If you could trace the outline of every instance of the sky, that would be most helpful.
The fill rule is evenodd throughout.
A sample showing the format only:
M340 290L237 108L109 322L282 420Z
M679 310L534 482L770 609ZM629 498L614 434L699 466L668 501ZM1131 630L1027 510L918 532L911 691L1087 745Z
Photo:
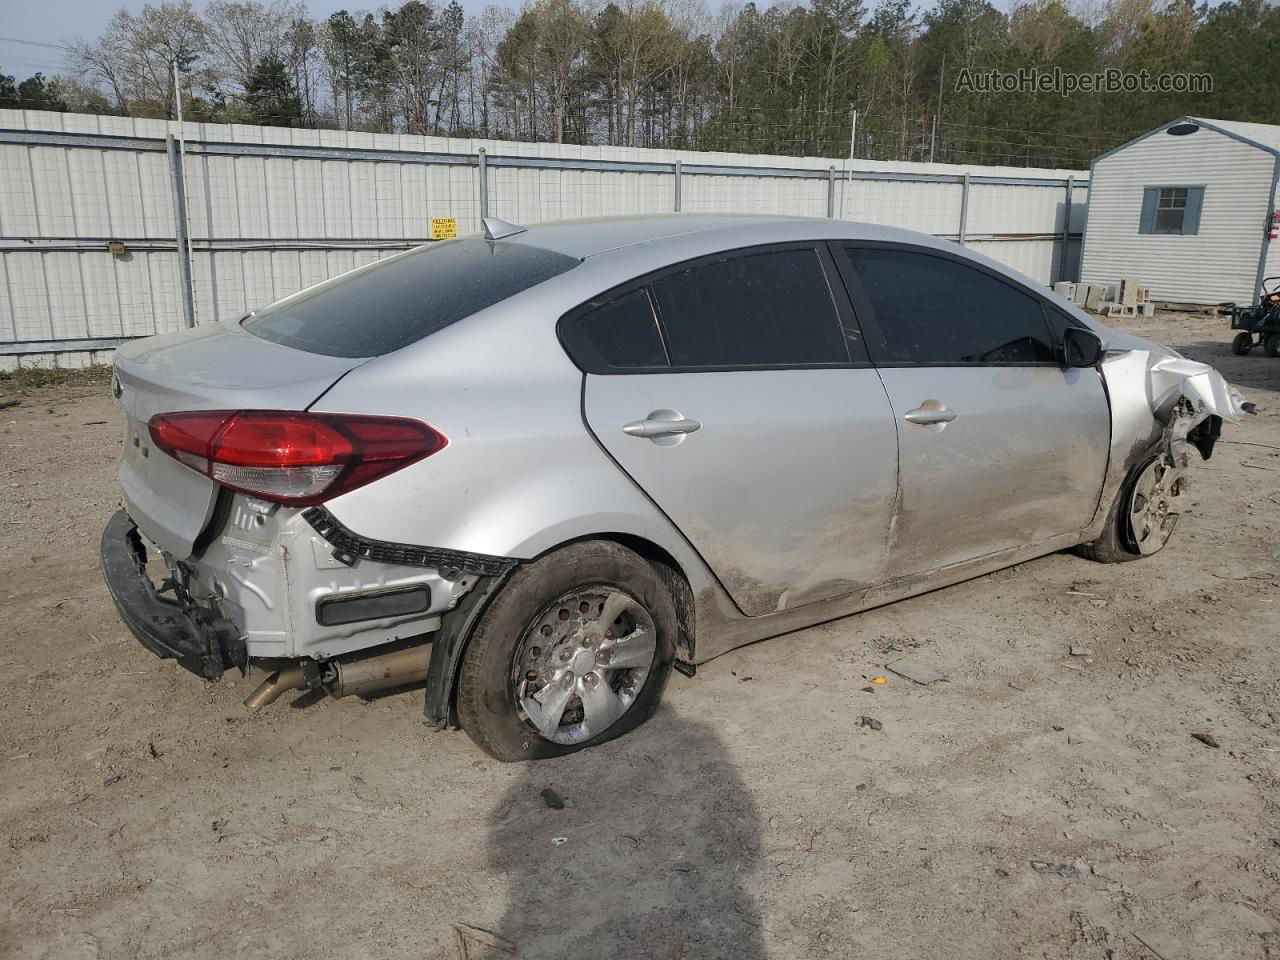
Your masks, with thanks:
M91 40L99 36L115 13L122 7L135 13L140 11L147 0L0 0L0 72L22 80L39 70L50 76L65 69L61 50L22 41L56 45L77 39ZM372 10L383 4L395 6L394 0L307 0L307 7L312 19L321 19L340 9ZM490 0L459 0L466 13L479 13ZM202 11L207 0L193 0L193 7Z

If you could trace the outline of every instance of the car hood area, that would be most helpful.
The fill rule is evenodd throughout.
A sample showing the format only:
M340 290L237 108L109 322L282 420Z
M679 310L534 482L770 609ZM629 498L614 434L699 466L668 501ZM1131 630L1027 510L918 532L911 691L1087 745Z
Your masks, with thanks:
M1189 359L1162 344L1098 326L1109 353L1101 366L1115 405L1117 400L1132 402L1139 384L1148 410L1157 421L1166 422L1172 417L1176 409L1193 420L1192 426L1212 415L1237 424L1245 414L1254 412L1240 394L1213 366Z
M1161 419L1174 409L1179 400L1184 400L1203 416L1214 415L1230 422L1239 422L1243 414L1252 412L1252 407L1244 402L1238 390L1233 386L1212 366L1185 358L1171 352L1162 355L1152 354L1146 371L1153 410Z

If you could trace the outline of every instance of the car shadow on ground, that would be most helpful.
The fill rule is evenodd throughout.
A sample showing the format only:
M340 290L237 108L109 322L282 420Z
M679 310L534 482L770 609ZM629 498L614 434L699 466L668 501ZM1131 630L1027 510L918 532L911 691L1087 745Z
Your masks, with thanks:
M525 765L495 811L487 845L492 876L506 889L506 910L495 932L510 943L522 958L604 957L654 960L721 957L754 960L765 957L759 912L747 888L760 857L760 829L755 803L716 731L664 707L650 723L618 741L557 760Z

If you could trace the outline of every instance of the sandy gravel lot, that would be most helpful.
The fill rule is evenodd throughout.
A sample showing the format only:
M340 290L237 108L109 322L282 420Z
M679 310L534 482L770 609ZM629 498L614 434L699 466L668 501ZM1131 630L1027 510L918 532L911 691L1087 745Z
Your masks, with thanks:
M239 705L255 681L234 677L210 686L145 652L119 624L97 571L97 536L116 502L117 416L102 387L59 387L30 392L0 414L0 625L0 956L28 958L457 958L456 923L494 932L531 958L1097 958L1280 960L1280 359L1230 357L1222 319L1165 316L1131 328L1219 366L1261 409L1195 471L1190 503L1170 549L1145 562L1109 567L1058 554L920 598L741 649L672 682L659 716L637 735L565 760L520 766L491 763L460 733L433 734L423 725L421 693L339 701L286 698L257 716ZM925 688L896 677L867 693L868 679L908 651L951 678ZM471 959L507 954L470 940ZM546 805L546 787L563 797L564 810Z

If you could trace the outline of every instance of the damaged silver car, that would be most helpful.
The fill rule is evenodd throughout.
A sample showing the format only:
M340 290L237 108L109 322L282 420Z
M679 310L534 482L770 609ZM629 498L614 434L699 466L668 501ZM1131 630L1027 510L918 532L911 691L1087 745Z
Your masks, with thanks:
M1208 458L1224 421L1236 421L1246 406L1215 371L1155 344L1108 329L1023 276L955 244L916 233L831 219L678 215L561 222L527 228L486 220L484 234L415 248L300 292L241 320L138 341L117 351L113 389L127 419L120 476L123 503L101 540L105 575L123 619L147 648L210 680L256 664L269 674L246 702L255 709L296 688L346 695L426 682L426 717L438 728L457 723L487 752L503 761L554 756L621 736L653 714L673 668L683 672L736 647L1066 549L1103 563L1134 560L1162 549L1178 521L1192 450Z

